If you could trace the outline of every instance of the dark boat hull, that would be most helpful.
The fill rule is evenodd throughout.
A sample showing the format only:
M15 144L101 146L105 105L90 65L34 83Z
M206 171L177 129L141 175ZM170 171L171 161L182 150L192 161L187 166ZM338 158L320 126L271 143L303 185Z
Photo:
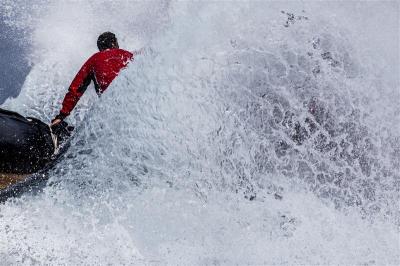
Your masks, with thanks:
M69 145L67 141L73 128L69 127L67 123L63 122L52 128L38 119L22 116L17 113L0 109L0 203L11 197L16 197L28 191L36 190L44 186L48 178L47 173L59 160L60 156L65 152Z

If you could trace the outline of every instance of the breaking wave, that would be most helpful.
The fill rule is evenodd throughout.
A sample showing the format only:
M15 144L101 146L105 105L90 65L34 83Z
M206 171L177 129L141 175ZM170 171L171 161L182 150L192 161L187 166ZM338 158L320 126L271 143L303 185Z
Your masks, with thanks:
M58 3L46 1L46 8L34 9L44 17L36 18L31 37L37 55L32 55L35 62L19 96L6 102L4 107L48 121L56 113L69 83L82 61L95 50L93 41L104 28L112 27L120 38L120 46L132 50L147 47L119 76L99 99L90 88L68 121L77 126L69 149L60 163L50 172L48 185L43 192L9 201L0 207L0 254L6 263L108 264L372 264L395 264L399 262L398 242L400 146L398 93L388 77L396 74L384 72L386 62L376 54L370 54L360 46L363 39L352 31L360 26L341 23L320 4L272 3L180 3L172 2L127 4L123 2ZM11 12L17 8L9 2L10 18L22 16ZM339 16L344 10L331 4ZM395 5L384 8L391 13Z

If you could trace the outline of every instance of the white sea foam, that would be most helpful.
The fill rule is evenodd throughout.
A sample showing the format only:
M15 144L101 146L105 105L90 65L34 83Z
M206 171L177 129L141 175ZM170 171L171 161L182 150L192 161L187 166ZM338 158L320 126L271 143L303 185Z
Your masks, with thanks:
M147 50L126 68L99 100L90 88L68 121L78 126L65 157L50 173L49 185L38 195L28 195L0 206L0 254L4 264L180 264L184 265L281 264L355 264L378 265L399 263L399 149L399 107L396 99L398 92L396 43L387 32L397 36L396 26L388 15L399 15L397 3L350 3L345 7L332 3L190 3L174 2L148 3L80 1L66 3L59 1L34 8L39 17L30 16L34 66L18 98L8 100L4 107L48 120L56 113L69 82L85 58L95 51L95 39L102 30L114 30L120 39L120 46L132 50L145 46ZM360 17L348 18L347 7L360 11ZM367 11L378 8L383 15L370 18ZM382 32L370 20L380 23L388 31ZM11 10L21 10L10 2Z

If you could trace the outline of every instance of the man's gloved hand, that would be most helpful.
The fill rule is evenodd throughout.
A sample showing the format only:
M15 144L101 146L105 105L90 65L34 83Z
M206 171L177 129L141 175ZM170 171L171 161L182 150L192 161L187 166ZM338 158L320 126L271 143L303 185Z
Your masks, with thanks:
M52 126L56 125L62 122L62 120L58 118L56 118L51 121L51 126Z
M71 135L72 131L73 133L74 128L73 126L69 126L66 122L60 119L57 120L61 120L61 122L57 122L57 124L55 120L58 118L54 118L52 123L51 128L53 135L56 136L57 142L58 147L64 143Z
M55 117L51 122L50 126L53 126L59 124L63 121L66 116L60 113L60 114Z

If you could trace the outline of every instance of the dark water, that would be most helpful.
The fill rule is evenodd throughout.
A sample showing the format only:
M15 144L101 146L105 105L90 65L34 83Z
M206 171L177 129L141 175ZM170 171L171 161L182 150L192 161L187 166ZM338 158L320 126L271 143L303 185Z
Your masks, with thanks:
M27 56L29 48L27 43L24 39L25 34L21 31L19 31L10 27L4 22L4 18L0 14L0 87L0 105L9 97L14 97L18 96L26 76L29 72L30 68Z

